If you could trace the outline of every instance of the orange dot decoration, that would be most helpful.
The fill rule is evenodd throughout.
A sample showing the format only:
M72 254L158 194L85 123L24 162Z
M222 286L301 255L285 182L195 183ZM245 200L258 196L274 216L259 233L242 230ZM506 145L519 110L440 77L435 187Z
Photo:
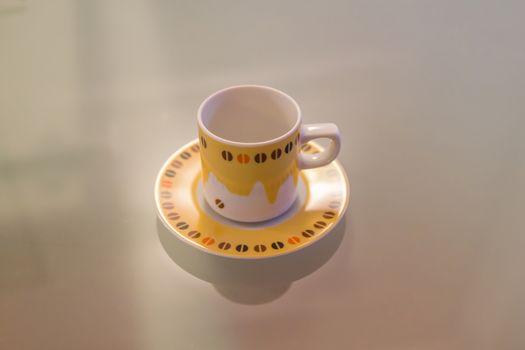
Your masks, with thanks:
M250 159L250 157L246 154L239 154L237 157L238 162L242 164L248 163Z
M161 186L167 188L171 188L173 184L172 182L168 180L165 180L161 182Z
M300 238L296 236L294 236L288 239L288 243L292 244L296 244L300 242Z

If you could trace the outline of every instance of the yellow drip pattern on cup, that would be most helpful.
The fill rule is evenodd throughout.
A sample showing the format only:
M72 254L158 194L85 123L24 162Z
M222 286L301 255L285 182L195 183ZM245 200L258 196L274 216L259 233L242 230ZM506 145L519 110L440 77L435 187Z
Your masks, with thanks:
M252 191L256 183L260 182L263 184L268 202L275 203L279 190L283 183L291 176L295 187L297 183L300 170L297 163L299 132L294 133L286 139L274 144L255 147L237 147L222 143L206 135L203 131L199 129L199 135L203 182L206 183L211 172L231 193L244 196L248 196Z

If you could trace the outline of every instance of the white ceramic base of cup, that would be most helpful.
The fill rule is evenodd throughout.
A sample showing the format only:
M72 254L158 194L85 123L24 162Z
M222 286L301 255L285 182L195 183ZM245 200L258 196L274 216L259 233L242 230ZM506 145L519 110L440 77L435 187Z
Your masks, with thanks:
M233 221L220 214L209 205L205 198L202 181L199 181L199 184L197 188L197 192L198 204L203 211L211 218L216 221L225 225L247 229L251 228L255 229L259 229L272 226L283 222L291 218L303 207L307 200L308 194L308 190L302 176L299 176L297 187L297 197L290 207L284 212L278 216L264 221L250 222L244 222L237 220Z
M297 196L296 186L291 175L281 186L274 203L270 203L267 199L263 184L259 182L254 185L252 192L246 196L231 193L211 172L208 177L208 181L203 185L204 191L204 196L209 206L217 213L229 219L242 222L258 222L272 219L286 212L293 204Z

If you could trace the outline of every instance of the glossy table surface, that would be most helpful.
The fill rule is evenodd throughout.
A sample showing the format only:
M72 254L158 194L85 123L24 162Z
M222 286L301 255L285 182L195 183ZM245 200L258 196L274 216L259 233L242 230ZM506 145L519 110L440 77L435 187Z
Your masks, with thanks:
M1 0L0 5L0 349L276 349L525 349L525 302L525 45L524 2L515 1L324 1L59 1ZM274 86L292 95L302 107L305 122L336 122L344 138L339 159L350 177L351 197L348 213L332 233L310 249L279 259L246 264L202 255L172 237L156 219L152 190L158 169L173 152L196 137L196 111L200 102L215 90L244 82Z

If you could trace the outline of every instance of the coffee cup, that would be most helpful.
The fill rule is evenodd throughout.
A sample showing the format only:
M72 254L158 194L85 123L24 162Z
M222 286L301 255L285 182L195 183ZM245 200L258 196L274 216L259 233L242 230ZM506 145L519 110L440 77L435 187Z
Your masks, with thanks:
M202 173L202 185L204 198L212 209L226 218L243 222L258 222L272 219L284 213L295 202L297 195L297 186L301 170L323 166L333 161L338 155L340 148L340 132L334 123L303 124L299 106L293 98L274 88L256 85L241 85L223 89L214 93L204 100L198 109L198 127ZM330 140L329 145L319 153L309 154L301 151L301 145L318 138L326 138Z

